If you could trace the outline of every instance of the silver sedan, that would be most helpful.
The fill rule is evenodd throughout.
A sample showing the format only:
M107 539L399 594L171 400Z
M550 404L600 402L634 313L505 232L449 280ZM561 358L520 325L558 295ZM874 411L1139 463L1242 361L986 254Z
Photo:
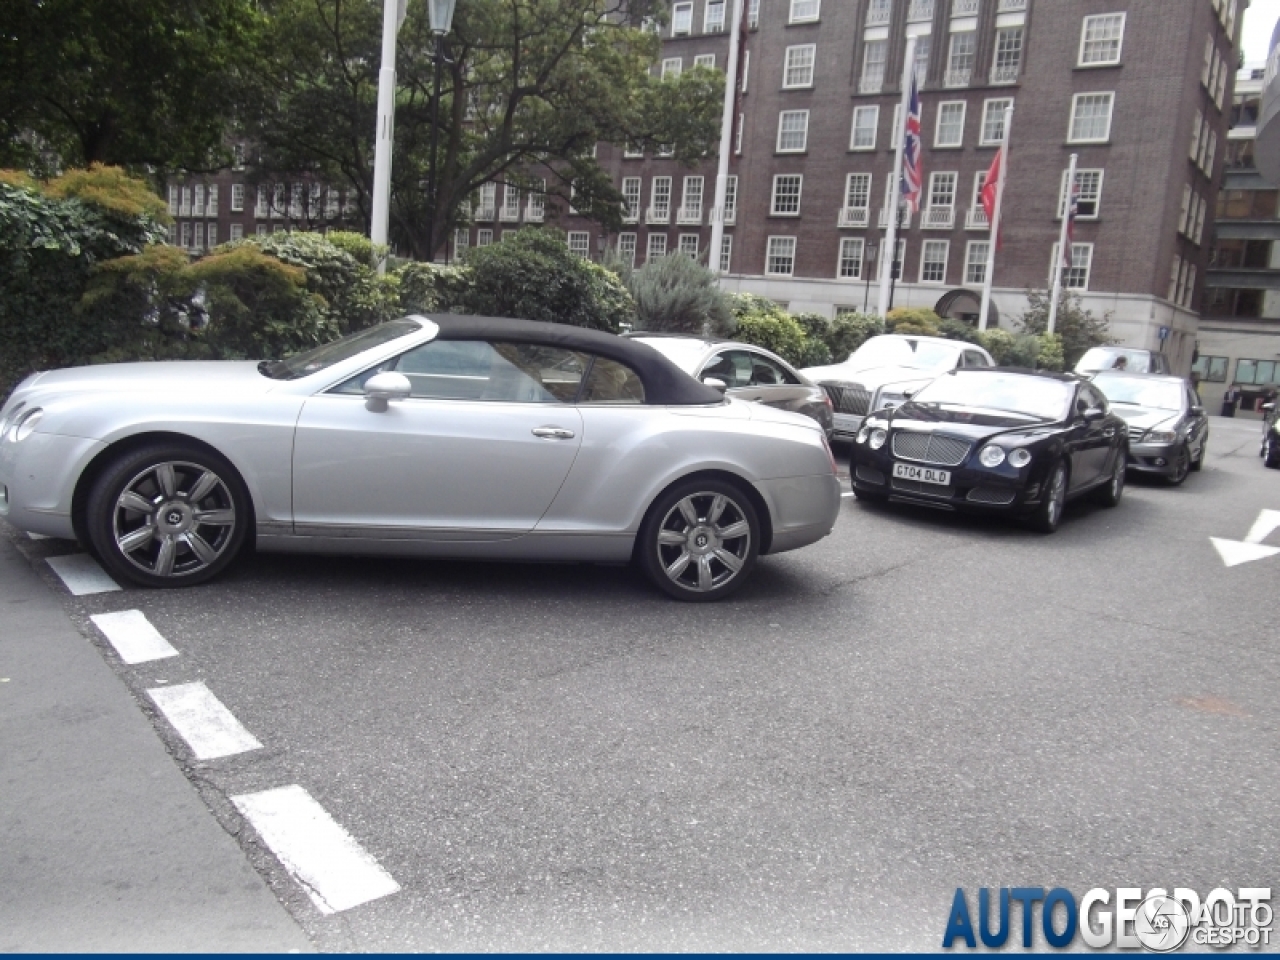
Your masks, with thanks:
M823 431L807 417L722 397L640 342L577 328L485 317L404 317L282 361L103 365L35 374L21 383L0 411L0 514L20 530L81 540L113 575L156 588L196 583L218 574L249 542L266 551L637 563L658 587L681 600L721 599L742 585L760 555L804 547L831 532L840 506L835 467Z

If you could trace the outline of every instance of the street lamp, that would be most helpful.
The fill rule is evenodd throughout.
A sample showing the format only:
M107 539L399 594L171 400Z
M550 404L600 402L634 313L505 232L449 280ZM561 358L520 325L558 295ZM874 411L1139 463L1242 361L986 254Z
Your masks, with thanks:
M434 260L435 242L434 233L437 208L437 158L439 127L439 113L441 78L441 70L443 63L443 38L450 30L457 0L429 0L430 27L435 37L432 124L428 181L428 205L427 230L430 258Z
M864 245L864 263L863 267L866 283L864 294L864 314L868 311L869 305L869 291L871 272L871 268L876 262L878 251L877 244L873 241L867 241Z

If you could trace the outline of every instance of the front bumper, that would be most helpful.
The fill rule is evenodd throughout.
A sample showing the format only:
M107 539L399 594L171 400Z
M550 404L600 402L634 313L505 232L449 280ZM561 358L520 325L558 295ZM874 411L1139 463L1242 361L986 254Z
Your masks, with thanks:
M1176 472L1176 460L1181 443L1165 444L1152 444L1134 443L1130 446L1126 465L1128 470L1163 476L1173 476Z
M90 439L35 432L19 443L0 439L0 516L20 530L66 539L74 539L71 516L72 501L76 482L86 465L104 447L101 442Z
M938 467L893 457L889 452L889 443L876 452L865 445L855 444L851 460L851 486L855 491L896 501L947 510L982 513L1025 514L1041 506L1042 485L1035 473L1035 462L1021 469L1005 464L993 469L971 465L970 461L955 467ZM949 477L946 485L897 478L892 475L895 462L947 471Z

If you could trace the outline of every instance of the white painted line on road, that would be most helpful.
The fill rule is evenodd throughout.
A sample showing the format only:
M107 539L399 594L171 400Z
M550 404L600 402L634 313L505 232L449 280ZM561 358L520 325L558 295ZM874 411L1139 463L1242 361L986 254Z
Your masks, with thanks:
M189 745L199 760L214 759L261 748L261 744L209 690L202 681L174 686L149 689L148 694L170 723Z
M135 664L178 655L178 651L172 647L138 609L90 616L91 620L106 637L126 664Z
M1256 544L1260 543L1278 527L1280 527L1280 511L1264 509L1259 514L1257 519L1244 539L1246 543Z
M231 797L233 802L292 876L301 884L318 909L325 914L341 911L399 891L401 887L354 838L323 809L301 786L292 785L258 793Z
M1252 561L1267 558L1280 553L1280 548L1267 546L1259 544L1210 537L1211 541L1227 568Z
M48 558L47 563L61 579L72 594L78 596L115 591L123 589L87 554L82 553Z

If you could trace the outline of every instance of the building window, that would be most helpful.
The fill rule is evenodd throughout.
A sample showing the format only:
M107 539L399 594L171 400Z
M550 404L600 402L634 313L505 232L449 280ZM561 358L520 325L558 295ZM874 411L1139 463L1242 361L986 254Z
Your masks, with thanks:
M661 64L661 78L665 79L669 77L675 78L680 76L682 72L682 58L678 57L664 59Z
M496 211L496 184L491 182L483 184L479 189L476 214L476 218L482 220L492 220ZM331 187L329 193L329 198L331 203L335 201L336 191Z
M947 67L945 85L949 87L966 87L971 81L976 55L976 32L971 31L957 32L950 35Z
M1198 109L1192 127L1189 157L1194 161L1198 159L1202 137L1202 129L1204 125L1204 121L1203 112Z
M991 81L995 83L1013 83L1017 81L1020 70L1023 42L1023 26L996 30L996 50L993 63Z
M721 273L728 273L731 267L732 235L726 234L722 236L719 268Z
M842 279L861 279L864 241L860 238L842 238L840 242L838 268L837 276Z
M199 217L205 215L205 186L197 184L194 188L192 208L192 215Z
M783 88L788 89L813 87L816 44L807 44L787 47L785 54Z
M1059 253L1059 246L1056 242L1052 248L1052 257L1049 278L1051 287L1054 269L1062 269L1062 283L1066 289L1088 290L1093 247L1093 243L1073 243L1071 267L1063 268Z
M179 212L179 188L175 185L168 186L168 211L170 215L177 216Z
M879 94L883 87L886 69L888 42L882 39L866 41L863 48L863 62L859 89L862 94Z
M736 207L738 180L738 175L730 175L726 177L725 203L723 215L723 222L727 224L733 224L736 220Z
M659 233L649 233L647 243L647 254L646 261L650 262L658 258L665 256L667 251L667 235Z
M809 110L791 110L780 112L776 149L778 153L793 152L803 152L807 146L807 134L809 118Z
M961 101L939 103L935 134L935 148L954 147L962 147L966 103Z
M205 245L205 224L200 221L196 221L193 226L194 233L193 244L193 249L199 251L204 249Z
M1182 305L1187 308L1191 308L1194 298L1196 278L1196 266L1193 264L1189 264L1184 292L1182 300Z
M750 50L744 50L742 56L742 79L740 92L744 93L748 93L748 87L751 57L750 59Z
M1198 374L1202 381L1213 382L1225 382L1230 361L1229 357L1200 355L1191 368L1192 372Z
M681 233L678 238L678 251L692 258L696 259L699 251L699 234L695 233Z
M476 243L476 247L484 247L493 244L493 230L490 228L482 228L477 230Z
M680 2L673 4L671 26L673 36L687 35L691 33L693 13L693 2Z
M852 150L875 150L877 137L879 106L860 106L854 108L850 148Z
M771 215L780 216L797 216L800 212L800 204L802 185L802 175L788 174L782 174L774 176L773 181L771 208Z
M1124 12L1084 17L1079 56L1079 65L1114 65L1120 62L1122 44L1126 15Z
M747 10L748 28L753 30L757 28L759 24L759 18L760 0L749 0Z
M303 216L303 184L299 183L291 184L290 197L289 216L296 219Z
M618 234L617 252L620 258L629 265L634 266L637 246L637 234L629 232Z
M1104 171L1100 169L1076 169L1077 203L1077 219L1097 220L1099 213L1103 176ZM1067 200L1067 171L1063 171L1060 186L1059 211L1065 211Z
M623 159L634 159L643 158L644 152L640 146L632 143L628 143L624 145L623 154Z
M1241 359L1237 362L1234 382L1243 384L1262 385L1267 385L1280 382L1277 378L1277 364L1270 360Z
M928 199L928 207L932 209L954 209L957 178L957 174L953 172L933 172L930 176Z
M694 66L715 69L716 65L716 55L713 53L705 54L695 55L693 59Z
M791 0L789 22L796 23L816 21L819 17L820 7L820 0Z
M243 212L244 208L245 194L245 186L241 183L232 184L231 204L230 208L232 212Z
M190 216L192 208L192 194L190 186L183 186L181 189L181 199L179 213L182 216Z
M681 222L696 223L701 222L704 187L704 176L689 176L684 178L683 185L683 201L678 218Z
M207 247L211 249L217 246L218 240L218 226L216 221L207 223Z
M931 35L925 34L918 36L915 51L914 71L917 87L924 87L927 78L931 49Z
M741 155L743 144L745 120L745 113L738 113L737 124L735 135L735 140L734 151L735 155Z
M1176 254L1173 259L1171 271L1171 278L1166 300L1176 303L1181 288L1183 272L1183 259Z
M587 258L590 253L590 234L585 231L571 231L567 233L567 247L570 252L582 258Z
M872 173L849 173L846 178L845 209L869 209L872 181Z
M546 179L538 179L533 182L534 186L528 195L526 214L528 220L534 222L541 222L545 217Z
M503 206L500 212L500 219L507 221L516 221L519 217L519 189L513 184L504 184Z
M888 24L892 16L892 0L870 0L866 16L866 26L875 26Z
M242 224L238 223L232 223L230 226L230 239L232 242L241 240L243 238L244 228Z
M1073 96L1069 141L1073 143L1102 143L1108 141L1110 129L1114 96L1113 92L1078 94Z
M706 6L704 16L704 33L718 33L724 31L726 5L724 0L709 0Z
M233 153L232 166L234 170L243 170L245 165L245 152L243 143L235 143L233 146Z
M794 272L796 241L796 237L770 236L768 240L767 255L765 271L766 275L781 276L791 276Z
M267 225L263 224L257 224L255 228L255 234L258 236L262 236L267 235L268 231Z
M651 204L647 219L651 222L665 223L669 221L672 185L672 178L668 176L653 178L651 189Z
M1184 235L1187 231L1190 217L1194 208L1192 204L1193 195L1190 185L1184 184L1178 226L1178 232Z
M1004 132L1005 110L1014 103L1012 99L1004 98L1000 99L989 99L984 102L984 112L980 146L997 146L1001 144L1004 138Z
M990 246L988 241L969 241L966 249L965 284L978 286L985 285L986 269Z
M920 271L920 283L939 284L945 283L949 245L949 241L931 240L924 242Z
M255 212L255 217L260 218L267 218L270 206L268 187L264 184L259 184L256 189Z
M185 249L191 248L191 221L182 221L180 227L180 246Z
M639 217L639 211L641 199L641 177L628 177L622 179L623 211L623 221L628 222L636 222Z

